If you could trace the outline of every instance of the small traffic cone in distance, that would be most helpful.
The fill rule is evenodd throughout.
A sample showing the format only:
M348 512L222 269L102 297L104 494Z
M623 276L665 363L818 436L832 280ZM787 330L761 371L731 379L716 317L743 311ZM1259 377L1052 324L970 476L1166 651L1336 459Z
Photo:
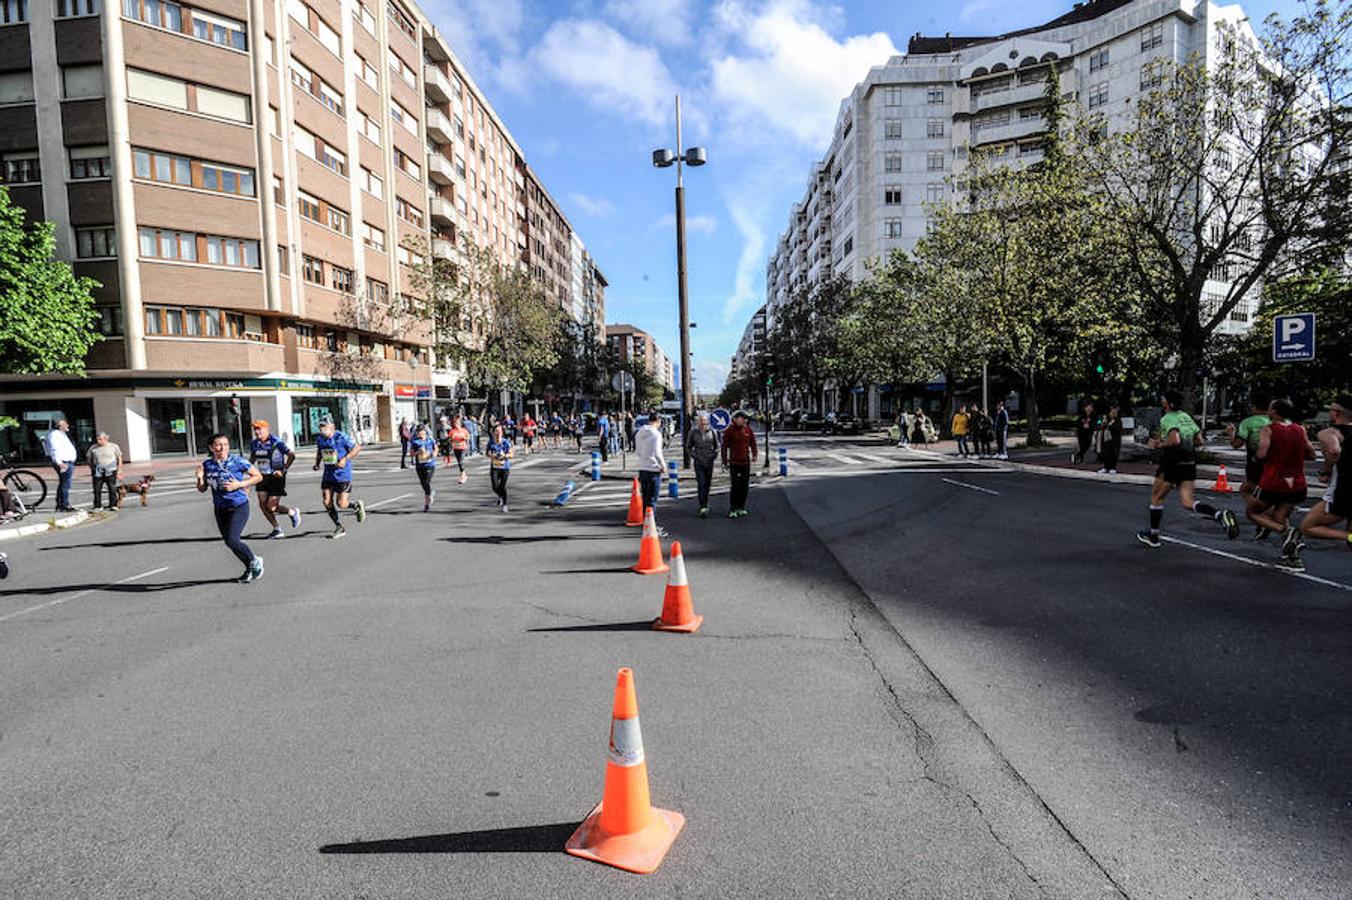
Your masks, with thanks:
M625 525L631 527L641 527L644 522L644 511L638 478L633 478L631 493Z
M657 868L685 823L683 814L651 806L645 756L642 742L632 670L622 667L618 672L614 697L609 747L602 801L591 812L564 845L567 853L639 874L649 874Z
M668 571L669 567L663 559L661 544L656 528L653 511L651 507L645 509L644 516L639 558L637 563L631 568L634 572L645 575L656 574Z
M1229 483L1225 465L1221 464L1219 467L1218 475L1212 491L1219 492L1231 492L1232 489Z
M654 630L685 633L694 633L701 626L704 616L694 614L693 606L680 543L673 541L670 552L670 572L664 596L662 615L651 625Z

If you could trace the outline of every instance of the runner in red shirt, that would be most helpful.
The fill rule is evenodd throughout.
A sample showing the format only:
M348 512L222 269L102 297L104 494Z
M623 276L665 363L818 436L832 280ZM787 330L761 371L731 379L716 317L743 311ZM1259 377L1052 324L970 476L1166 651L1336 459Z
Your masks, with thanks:
M1261 430L1257 458L1262 460L1262 472L1256 493L1257 504L1248 512L1249 519L1283 536L1279 566L1302 571L1305 565L1299 555L1304 546L1298 529L1288 521L1294 508L1306 500L1307 484L1304 470L1306 460L1316 460L1315 450L1303 426L1294 421L1295 409L1288 399L1273 400L1267 412L1272 422Z

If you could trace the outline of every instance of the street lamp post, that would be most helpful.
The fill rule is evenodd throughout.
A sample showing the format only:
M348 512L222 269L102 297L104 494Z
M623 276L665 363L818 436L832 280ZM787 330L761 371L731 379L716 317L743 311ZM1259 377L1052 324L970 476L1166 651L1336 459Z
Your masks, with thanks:
M685 234L685 210L683 180L683 165L697 167L705 164L708 157L703 147L682 148L681 102L678 94L675 99L676 117L676 151L665 149L653 150L652 157L653 165L661 169L676 165L677 179L675 194L677 240L677 260L681 369L681 442L683 450L683 468L690 468L690 454L685 436L693 409L691 389L689 323Z

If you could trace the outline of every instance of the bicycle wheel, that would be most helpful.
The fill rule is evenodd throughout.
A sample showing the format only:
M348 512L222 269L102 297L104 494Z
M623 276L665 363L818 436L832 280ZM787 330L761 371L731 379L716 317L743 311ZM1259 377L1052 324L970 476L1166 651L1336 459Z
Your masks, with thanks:
M29 511L38 507L45 499L47 495L47 486L45 480L39 475L31 470L19 469L12 469L3 477L3 483L21 502Z

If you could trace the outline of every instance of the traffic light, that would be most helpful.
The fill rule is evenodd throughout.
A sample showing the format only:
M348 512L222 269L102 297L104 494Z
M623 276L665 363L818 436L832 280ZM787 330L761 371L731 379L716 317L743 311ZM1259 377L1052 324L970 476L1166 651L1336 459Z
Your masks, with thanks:
M766 354L762 357L762 365L764 373L767 387L773 385L777 367L775 358L772 355Z
M1091 363L1095 373L1101 376L1106 375L1110 364L1110 357L1107 350L1100 347L1093 351Z

